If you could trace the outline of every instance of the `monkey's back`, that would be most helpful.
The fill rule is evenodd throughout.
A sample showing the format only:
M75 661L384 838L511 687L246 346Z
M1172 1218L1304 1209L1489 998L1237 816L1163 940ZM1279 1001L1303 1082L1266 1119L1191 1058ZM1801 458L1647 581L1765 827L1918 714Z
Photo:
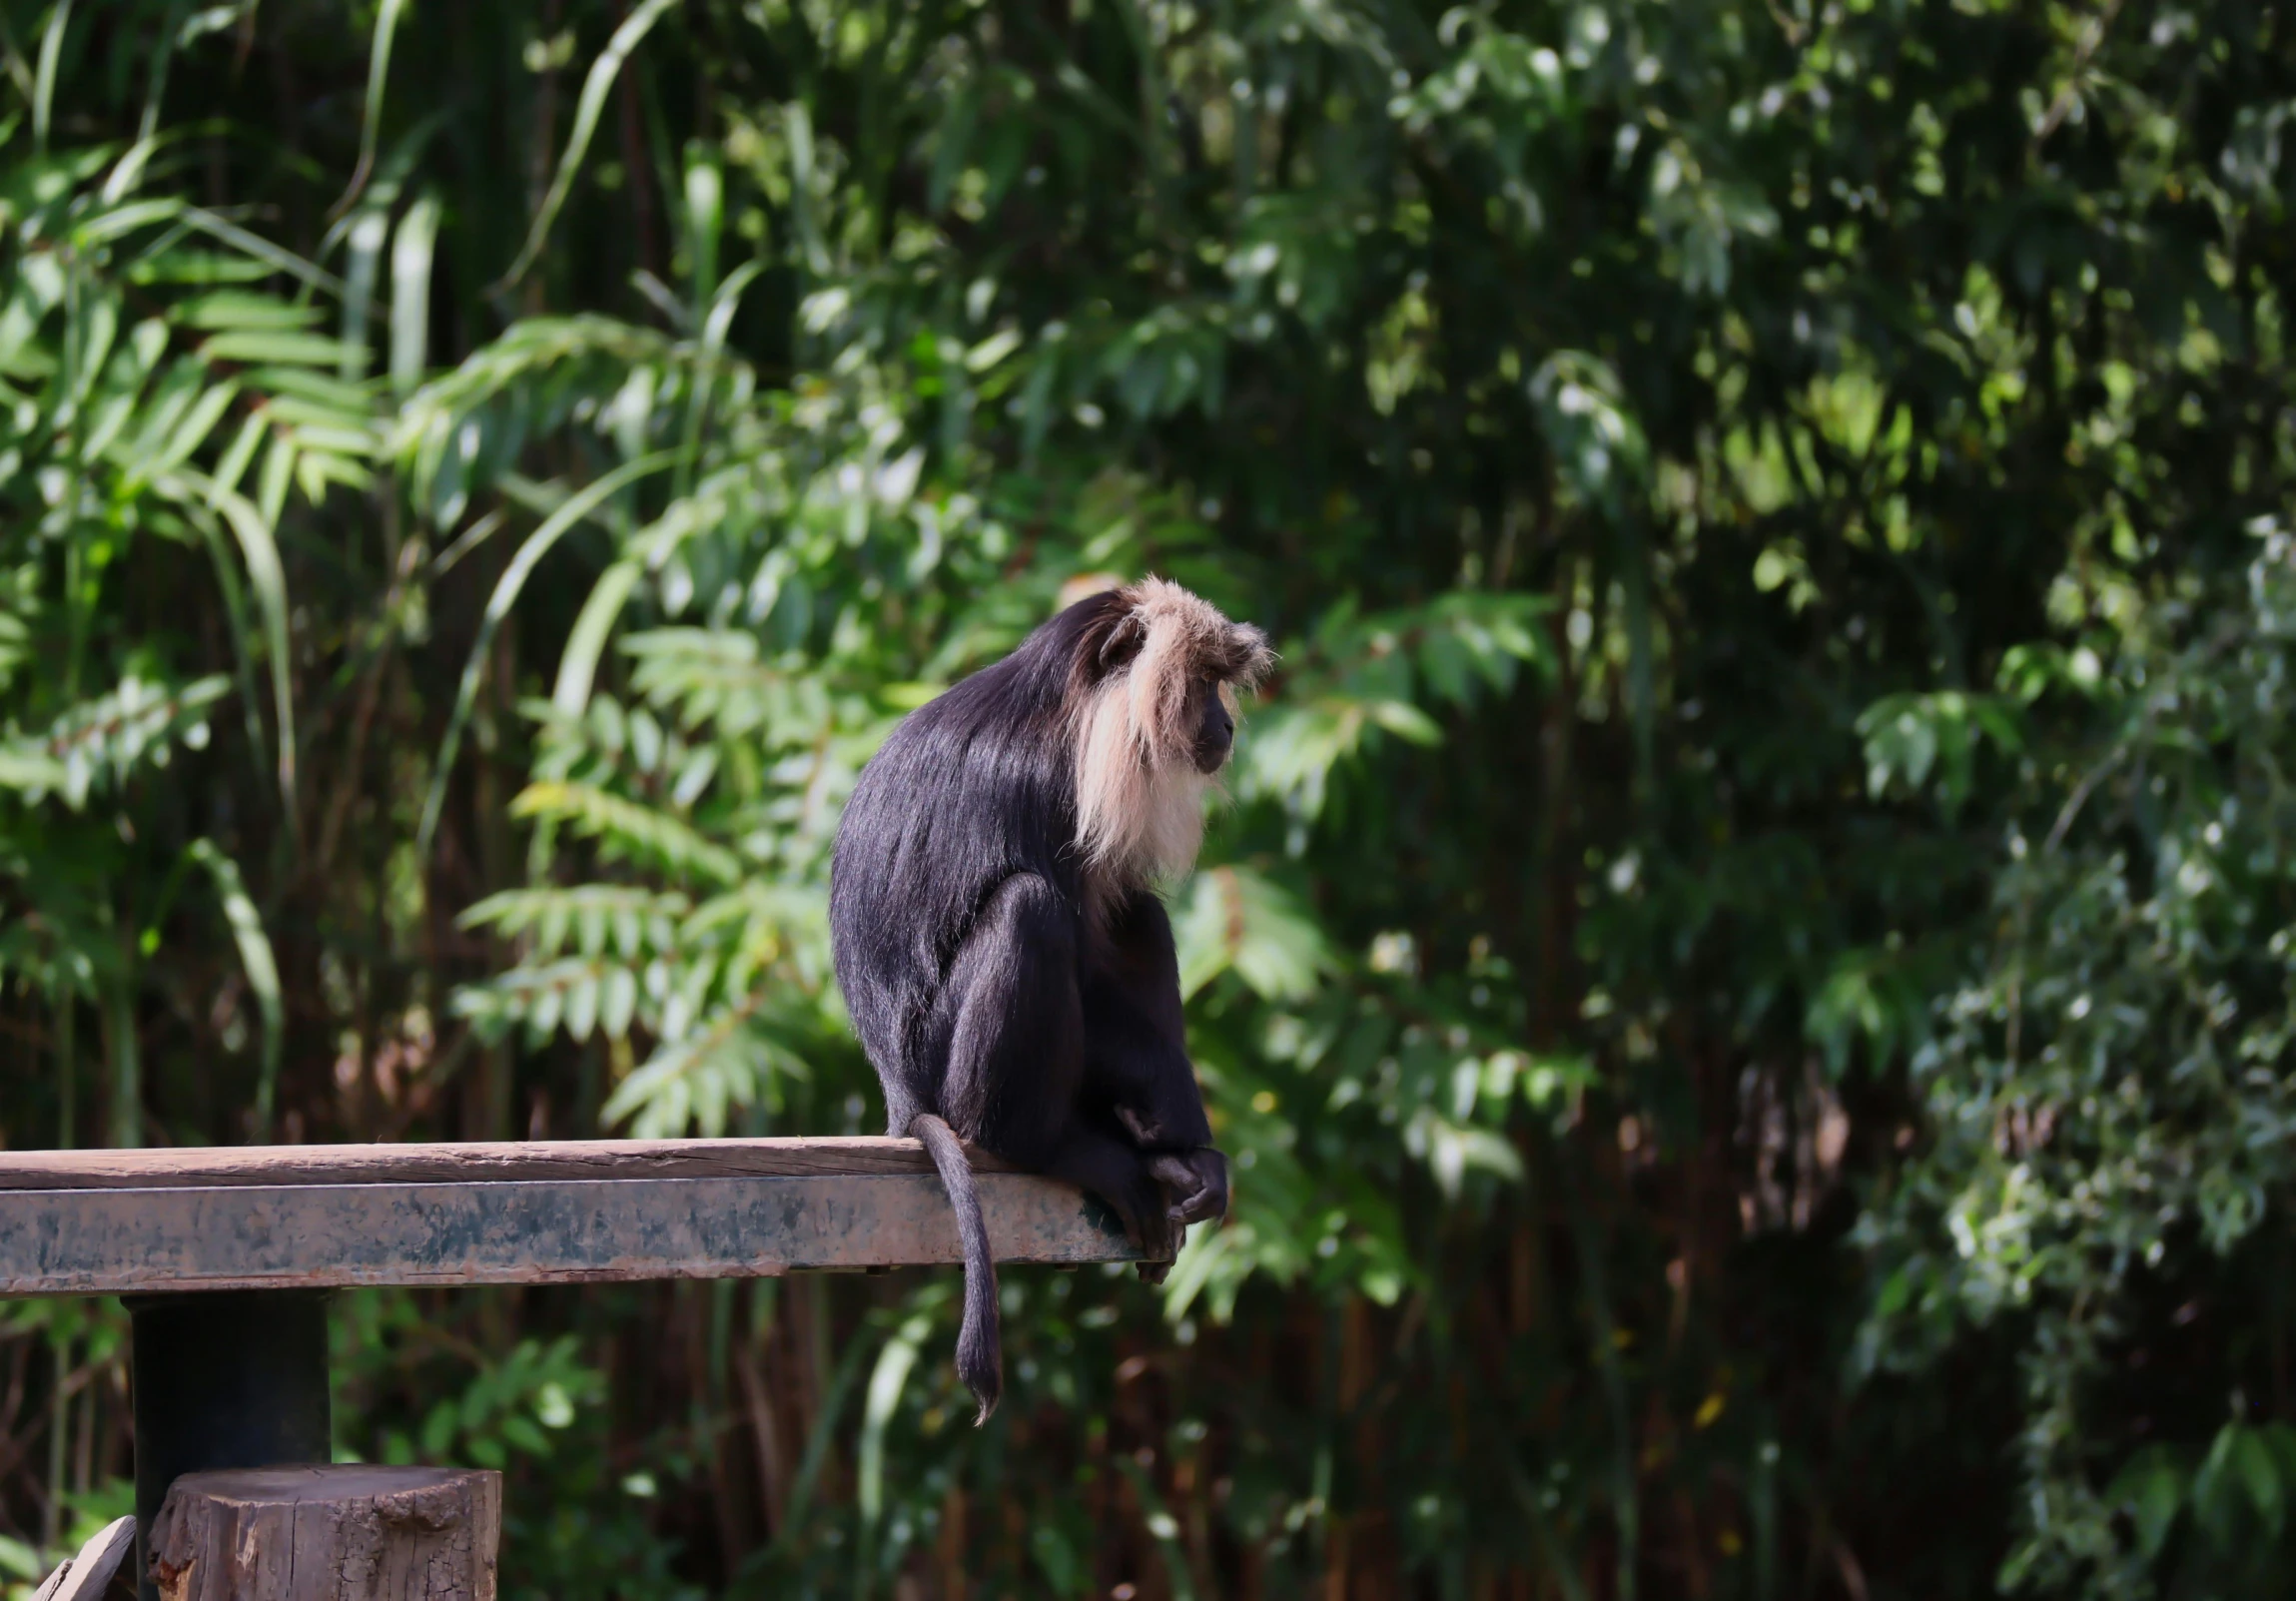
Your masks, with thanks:
M992 893L1017 873L1034 873L1053 883L1073 906L1081 904L1080 865L1075 856L1075 771L1062 718L1074 657L1107 597L1094 597L1069 608L1036 630L1007 658L970 676L903 719L861 773L839 828L832 864L830 908L834 962L857 1035L886 1089L890 1126L900 1130L943 1074L926 1026L950 964Z

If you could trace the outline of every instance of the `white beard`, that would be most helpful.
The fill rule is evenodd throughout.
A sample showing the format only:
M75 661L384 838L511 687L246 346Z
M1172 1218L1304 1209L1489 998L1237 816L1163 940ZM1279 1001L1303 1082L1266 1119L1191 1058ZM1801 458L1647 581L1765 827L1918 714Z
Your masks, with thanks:
M1143 885L1184 876L1196 859L1204 830L1204 799L1214 780L1185 759L1158 752L1138 720L1128 672L1104 680L1081 709L1075 733L1078 839L1091 875L1111 884Z

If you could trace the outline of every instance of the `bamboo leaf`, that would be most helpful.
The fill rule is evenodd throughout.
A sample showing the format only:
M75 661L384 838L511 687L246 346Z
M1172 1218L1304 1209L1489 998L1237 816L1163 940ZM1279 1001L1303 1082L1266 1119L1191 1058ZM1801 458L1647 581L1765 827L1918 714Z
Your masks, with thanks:
M52 122L57 73L64 37L69 24L73 0L58 0L49 17L41 42L33 99L33 127L35 146L42 154L46 154Z
M343 309L343 358L340 373L345 382L355 382L364 376L369 362L370 324L369 314L383 247L389 235L389 216L380 208L363 209L350 230L348 242L349 267L346 275L351 294Z
M364 189L374 165L394 34L405 6L405 0L382 0L373 34L370 64L363 114L360 152L353 176L344 195L331 210L330 216L339 216L349 209Z
M877 1528L883 1519L886 1433L932 1323L921 1313L907 1318L881 1351L867 1386L857 1466L857 1501L864 1530L858 1559L863 1566L856 1593L868 1594Z
M290 366L341 367L348 349L344 341L281 329L249 330L220 333L201 346L202 355L210 360L246 363L275 363Z
M333 298L348 299L348 288L341 280L310 263L300 256L201 207L181 207L178 212L185 224L205 233L276 272L286 274Z
M243 291L225 291L202 296L185 303L176 316L187 327L210 331L296 331L309 329L318 323L322 314L315 308Z
M159 141L147 135L138 140L114 167L99 196L108 207L121 204L140 182L151 158L159 147Z
M217 496L235 491L270 429L261 414L252 414L247 417L207 485L210 506L218 505Z
M139 468L153 477L181 466L206 441L238 396L236 385L222 384L204 390L174 430L154 461L139 464Z
M602 574L583 603L562 655L552 697L553 706L564 716L578 716L587 705L598 664L614 623L643 573L639 563L626 559L615 563Z
M258 633L251 624L232 545L237 541L227 538L213 505L195 504L185 505L200 531L215 570L234 647L234 663L250 751L261 753L265 746L260 690L256 675L256 662L264 653Z
M92 251L157 223L178 219L186 213L182 203L173 199L148 199L124 204L97 212L78 224L72 231L73 242L83 250Z
M269 1138L284 1044L284 997L273 948L235 860L204 837L189 846L189 855L212 875L262 1021L262 1061L257 1093L256 1116L258 1139Z
M278 735L278 781L288 817L295 815L296 751L289 604L284 568L273 532L274 524L241 494L193 474L185 474L186 484L203 495L225 518L237 540L263 623L272 676ZM284 446L274 446L273 461L281 458Z
M563 535L620 489L672 463L674 458L669 452L656 452L613 469L567 497L525 540L509 561L484 611L457 692L418 829L416 848L418 859L426 859L443 803L446 785L494 635L537 564Z
M426 194L415 201L400 222L392 244L389 376L393 395L404 400L419 386L428 358L428 298L439 206L434 198Z
M563 1025L569 1037L577 1043L586 1042L596 1025L599 1013L600 983L596 977L585 977L571 986L566 993Z
M284 514L288 495L294 480L296 444L291 432L273 428L259 480L257 505L266 528L276 528Z
M674 0L646 0L621 23L590 69L581 94L565 150L525 244L501 282L506 287L519 281L537 258L583 160L617 76L624 62Z

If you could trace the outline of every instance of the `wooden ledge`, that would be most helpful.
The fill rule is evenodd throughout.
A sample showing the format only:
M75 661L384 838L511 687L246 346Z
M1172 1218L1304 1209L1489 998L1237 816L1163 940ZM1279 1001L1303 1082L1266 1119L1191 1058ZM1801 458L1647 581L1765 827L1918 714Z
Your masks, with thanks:
M520 1182L571 1179L599 1180L931 1175L935 1172L920 1143L911 1139L851 1137L632 1141L570 1141L0 1152L0 1192L309 1185ZM983 1151L970 1151L977 1172L1009 1172L1009 1166Z
M941 1184L916 1141L889 1139L784 1139L0 1153L0 1296L399 1284L431 1286L776 1275L794 1270L875 1268L959 1262L959 1243ZM983 1155L975 1158L993 1251L1001 1261L1064 1264L1136 1260L1141 1254L1106 1208L1063 1184L1011 1171Z

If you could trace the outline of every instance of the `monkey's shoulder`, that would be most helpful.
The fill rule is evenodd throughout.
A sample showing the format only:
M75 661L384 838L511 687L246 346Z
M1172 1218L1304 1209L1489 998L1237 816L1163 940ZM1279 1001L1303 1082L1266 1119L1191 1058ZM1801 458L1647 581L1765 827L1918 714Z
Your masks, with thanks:
M904 717L859 774L854 799L865 807L921 813L1019 809L1044 814L1047 821L1074 810L1074 778L1071 754L1040 706L1024 698L983 692L970 679Z

